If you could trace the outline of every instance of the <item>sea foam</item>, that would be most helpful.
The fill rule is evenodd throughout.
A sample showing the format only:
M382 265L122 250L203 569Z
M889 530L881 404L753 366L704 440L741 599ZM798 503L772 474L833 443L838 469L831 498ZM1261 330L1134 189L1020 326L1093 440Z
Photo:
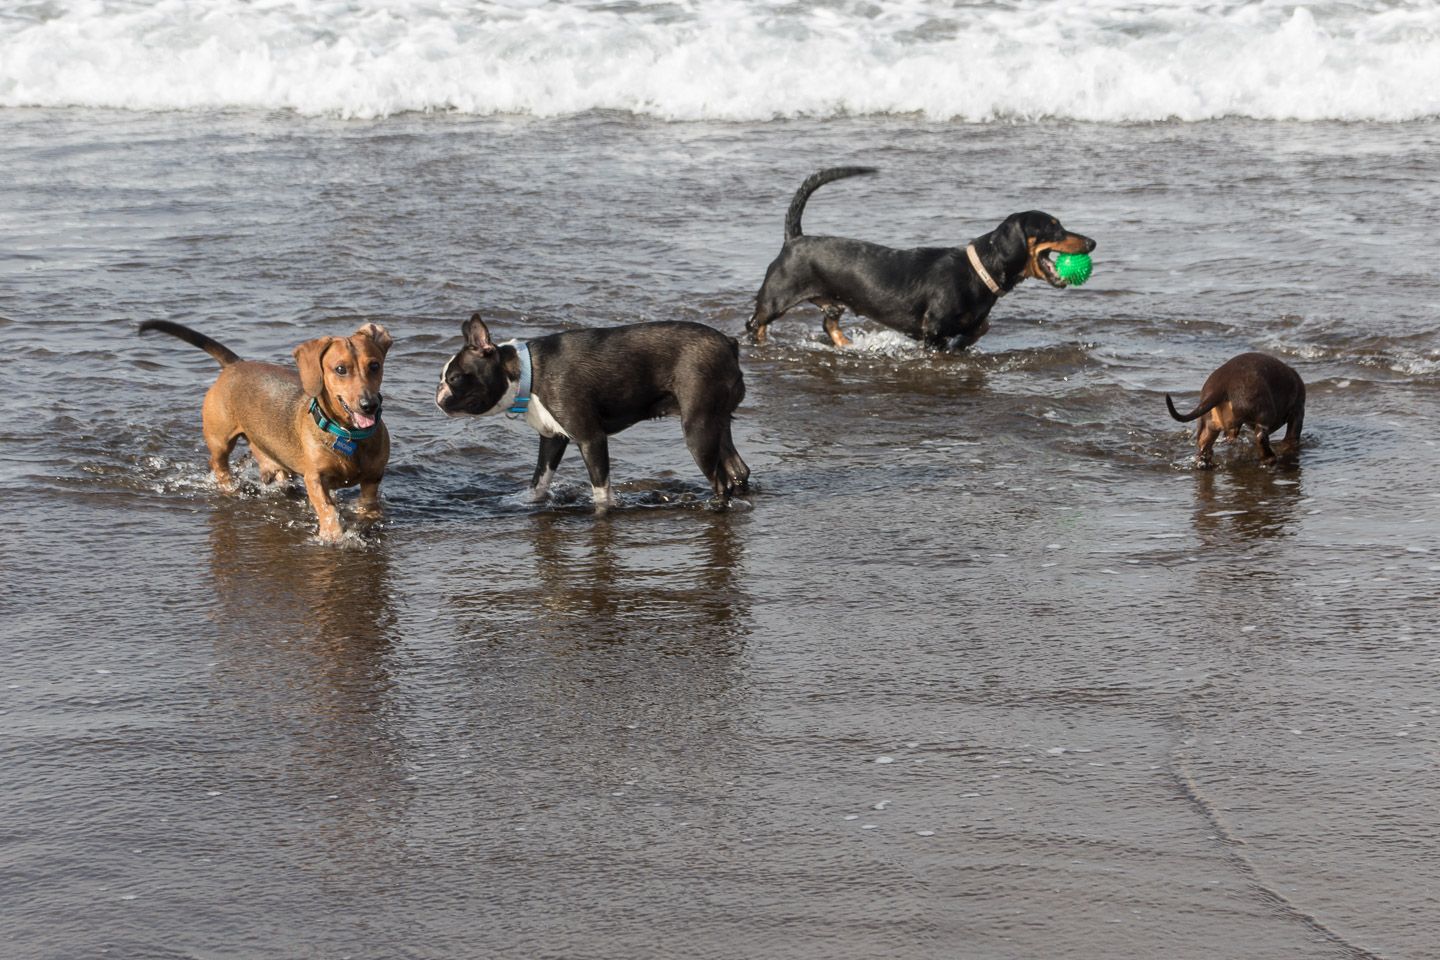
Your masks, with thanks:
M241 108L367 119L413 110L556 117L604 108L669 120L751 121L804 116L911 113L935 121L1051 117L1096 121L1196 120L1219 117L1401 121L1440 115L1440 6L1414 0L1356 0L1312 5L1253 0L1012 0L963 4L933 0L804 0L779 6L758 0L679 0L669 3L416 0L51 0L16 8L0 20L0 106L84 106L144 110Z

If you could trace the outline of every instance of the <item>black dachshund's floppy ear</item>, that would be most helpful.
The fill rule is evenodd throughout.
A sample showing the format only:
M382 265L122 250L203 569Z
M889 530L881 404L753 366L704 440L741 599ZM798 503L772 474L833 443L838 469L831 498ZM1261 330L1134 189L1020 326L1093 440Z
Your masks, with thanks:
M1022 222L1023 214L1013 214L991 233L991 242L996 251L1007 261L1028 253L1028 247L1026 235Z

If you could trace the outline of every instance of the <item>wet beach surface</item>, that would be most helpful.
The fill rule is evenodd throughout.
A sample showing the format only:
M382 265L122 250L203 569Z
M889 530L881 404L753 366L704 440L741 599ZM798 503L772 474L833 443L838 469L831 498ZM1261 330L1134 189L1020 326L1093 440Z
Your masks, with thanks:
M423 116L347 122L257 114L11 110L1 115L0 478L4 696L0 703L0 911L17 957L1425 957L1440 937L1437 468L1440 464L1440 285L1430 261L1440 124L925 124L911 118L672 125L599 112L560 122ZM524 504L537 438L522 423L444 419L430 401L464 316L481 309L498 339L643 320L698 319L739 337L796 185L815 168L872 163L883 176L828 185L810 200L805 229L905 245L964 243L1015 211L1040 207L1098 242L1095 277L1078 291L1027 283L999 304L976 351L947 357L847 316L855 348L834 352L809 308L776 322L766 346L741 345L748 390L734 433L757 484L743 504L716 514L673 420L642 425L611 440L619 510L594 518L582 463L571 449L549 505ZM133 332L154 317L192 325L249 358L284 361L299 341L377 320L396 337L384 380L393 451L383 523L337 548L314 543L314 519L300 491L260 491L222 497L205 473L198 409L216 365L182 342ZM1249 443L1220 448L1213 473L1191 469L1192 440L1164 411L1166 390L1188 409L1211 368L1249 348L1294 364L1310 387L1300 466L1262 469Z

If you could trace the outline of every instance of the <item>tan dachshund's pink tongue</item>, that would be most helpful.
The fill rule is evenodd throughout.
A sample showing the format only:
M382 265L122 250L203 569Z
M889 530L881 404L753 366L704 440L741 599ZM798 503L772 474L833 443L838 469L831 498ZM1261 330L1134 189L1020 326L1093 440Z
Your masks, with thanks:
M374 426L376 422L376 418L357 411L352 411L351 416L352 422L355 427L361 429L367 429Z

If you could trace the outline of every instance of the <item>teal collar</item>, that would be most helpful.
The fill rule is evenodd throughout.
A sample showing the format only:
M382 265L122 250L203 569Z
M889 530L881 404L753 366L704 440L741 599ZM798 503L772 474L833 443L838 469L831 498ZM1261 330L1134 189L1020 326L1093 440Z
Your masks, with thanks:
M378 417L376 425L369 428L352 430L344 428L323 414L316 398L312 398L310 404L309 411L317 426L343 440L360 441L367 439L373 435L378 426Z

